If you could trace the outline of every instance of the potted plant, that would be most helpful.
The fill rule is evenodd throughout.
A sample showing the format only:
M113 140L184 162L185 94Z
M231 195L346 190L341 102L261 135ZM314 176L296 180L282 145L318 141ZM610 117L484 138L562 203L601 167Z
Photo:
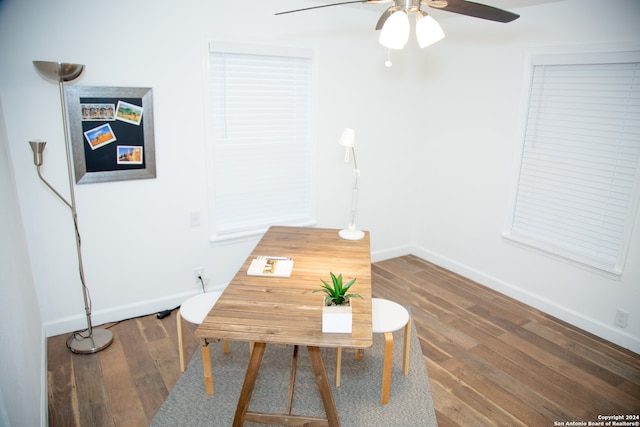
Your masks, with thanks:
M347 292L355 282L356 278L352 279L344 286L343 281L342 274L336 275L330 273L332 284L322 279L323 287L312 292L324 292L325 296L323 305L322 332L331 333L352 333L352 308L350 302L350 298L362 298L359 294L347 293Z

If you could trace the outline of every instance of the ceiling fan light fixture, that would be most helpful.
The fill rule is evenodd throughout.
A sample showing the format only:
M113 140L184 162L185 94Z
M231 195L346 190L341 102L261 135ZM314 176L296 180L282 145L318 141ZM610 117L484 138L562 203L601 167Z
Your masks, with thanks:
M434 19L425 12L419 11L416 15L416 35L420 48L426 47L444 38L445 35L441 27L435 19Z
M381 31L379 39L379 43L384 46L393 49L403 49L409 38L410 26L408 16L404 10L400 10L391 14L384 24Z

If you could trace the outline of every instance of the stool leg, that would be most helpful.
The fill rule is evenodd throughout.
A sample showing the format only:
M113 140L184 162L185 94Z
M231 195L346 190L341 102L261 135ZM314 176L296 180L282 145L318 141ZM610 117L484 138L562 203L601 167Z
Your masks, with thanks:
M406 377L408 375L409 367L410 348L411 326L411 319L410 317L405 327L404 336L404 350L403 369L403 373Z
M186 368L185 363L184 350L183 335L182 322L182 318L179 310L178 309L176 319L177 317L177 330L178 338L179 356L180 366L181 372L184 372Z
M336 347L335 364L335 369L334 382L336 387L340 387L341 375L341 367L342 349L343 348L339 347L337 349Z
M355 360L362 360L364 357L364 349L356 349L355 354Z
M390 392L391 374L393 351L393 336L391 332L384 333L385 341L385 346L382 383L381 398L381 404L388 404Z
M223 339L222 342L222 348L224 353L229 353L230 351L230 346L228 340Z

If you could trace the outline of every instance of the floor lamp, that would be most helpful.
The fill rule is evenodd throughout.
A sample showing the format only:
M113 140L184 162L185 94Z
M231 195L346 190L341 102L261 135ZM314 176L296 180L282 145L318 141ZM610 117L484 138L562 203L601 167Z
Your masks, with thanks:
M346 147L346 150L344 159L345 163L349 163L349 154L351 153L354 167L353 172L352 195L350 218L350 222L348 228L339 231L339 236L344 239L349 240L361 240L364 236L364 232L356 228L357 201L358 195L358 179L360 175L360 171L357 165L355 150L355 131L350 128L345 128L339 141L340 145Z
M33 158L40 180L61 200L70 208L74 225L79 273L82 287L87 325L87 330L75 332L67 339L67 346L73 353L87 354L97 352L109 346L113 340L113 335L111 331L104 329L93 329L91 321L91 307L89 293L85 281L81 249L81 241L79 233L73 181L71 154L67 121L66 105L64 91L64 82L69 82L78 78L84 69L84 65L65 63L38 61L33 61L34 66L43 77L59 82L66 153L68 175L70 191L70 201L68 201L45 180L41 173L40 167L43 163L43 153L46 145L45 141L30 141L29 143L33 151Z

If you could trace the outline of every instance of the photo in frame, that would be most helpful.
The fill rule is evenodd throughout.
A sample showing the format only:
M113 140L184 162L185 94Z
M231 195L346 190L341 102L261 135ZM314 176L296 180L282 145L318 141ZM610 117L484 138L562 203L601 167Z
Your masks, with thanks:
M143 147L137 146L117 146L118 156L118 164L141 164L143 157Z
M100 125L83 133L90 147L94 150L103 146L116 140L115 136L108 123Z
M152 92L152 88L65 86L65 93L76 184L80 184L139 179L150 179L156 177Z

